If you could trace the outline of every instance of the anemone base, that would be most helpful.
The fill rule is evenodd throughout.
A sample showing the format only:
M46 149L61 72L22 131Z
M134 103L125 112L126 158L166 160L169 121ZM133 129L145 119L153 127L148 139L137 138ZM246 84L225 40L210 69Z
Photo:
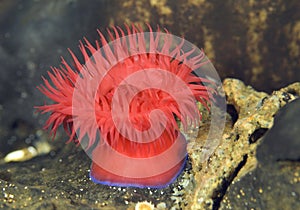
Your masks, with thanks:
M92 181L98 184L102 184L111 186L130 187L136 187L143 188L147 187L154 188L163 188L175 181L184 168L186 163L187 157L187 156L175 166L169 170L161 174L155 176L143 178L137 178L123 177L109 172L100 167L96 164L92 163L90 172L90 176Z

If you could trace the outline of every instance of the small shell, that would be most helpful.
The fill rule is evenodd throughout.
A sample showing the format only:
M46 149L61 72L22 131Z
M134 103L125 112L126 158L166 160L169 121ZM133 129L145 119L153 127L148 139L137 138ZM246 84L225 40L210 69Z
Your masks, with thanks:
M154 206L151 202L145 201L141 202L138 202L135 207L135 210L154 210Z
M46 141L38 141L34 143L34 146L29 146L29 147L18 150L13 151L9 153L4 157L4 161L5 163L12 162L21 162L29 160L37 156L46 154L50 152L51 150L51 145Z
M21 149L22 150L16 150L12 152L11 152L5 156L4 161L5 162L20 162L28 160L36 156L37 156L38 152L37 151L33 146L29 146L29 147Z

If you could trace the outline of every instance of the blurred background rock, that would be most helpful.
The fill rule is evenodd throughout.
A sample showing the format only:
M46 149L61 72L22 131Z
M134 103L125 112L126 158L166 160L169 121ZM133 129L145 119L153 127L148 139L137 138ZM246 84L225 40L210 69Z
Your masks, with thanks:
M238 78L257 89L270 92L300 79L300 1L266 0L257 1L251 0L226 1L212 0L137 0L54 0L50 1L28 0L0 0L0 63L0 144L7 141L7 136L11 136L10 132L24 122L33 128L40 127L43 123L45 118L38 116L33 108L34 105L40 105L44 103L45 98L35 87L42 82L41 78L51 66L60 66L60 55L71 61L67 49L70 48L79 56L78 42L84 35L91 41L98 39L96 29L104 30L108 26L126 23L148 23L154 27L158 24L176 35L183 36L188 40L204 50L215 66L222 79L229 77Z

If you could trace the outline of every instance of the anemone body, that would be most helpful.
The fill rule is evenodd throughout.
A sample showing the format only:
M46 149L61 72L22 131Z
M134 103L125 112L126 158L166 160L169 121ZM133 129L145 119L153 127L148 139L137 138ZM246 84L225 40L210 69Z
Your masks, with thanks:
M183 53L181 49L181 42L175 46L169 33L153 32L150 26L147 34L139 27L126 27L126 33L117 26L107 31L111 41L110 44L99 31L100 41L96 41L96 48L85 39L85 44L80 43L80 48L84 58L84 64L80 63L74 54L70 51L74 61L73 68L63 60L61 68L53 68L48 73L51 82L44 78L44 84L38 88L55 103L41 106L37 108L44 113L49 112L50 116L45 125L46 129L50 128L54 136L59 125L63 125L70 137L69 141L75 140L80 143L87 139L88 145L86 151L93 148L90 154L92 161L90 176L94 182L114 186L163 187L173 182L183 169L187 158L186 145L186 140L180 132L177 121L180 120L186 130L190 125L197 126L201 117L195 101L199 101L206 106L211 94L203 84L206 80L195 75L193 70L203 65L204 52L196 56L189 57L193 50Z

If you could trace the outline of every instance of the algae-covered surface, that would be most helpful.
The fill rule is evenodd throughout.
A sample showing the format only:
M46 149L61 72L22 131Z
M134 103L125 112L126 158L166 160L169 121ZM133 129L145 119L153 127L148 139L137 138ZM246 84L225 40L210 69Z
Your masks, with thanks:
M123 0L78 0L46 1L1 0L0 5L0 154L0 209L134 209L138 202L147 201L155 205L155 209L300 209L299 125L300 65L299 59L300 3L296 0L287 1L275 0L250 1L162 0ZM46 99L35 87L42 82L41 75L46 76L50 66L60 66L60 55L70 60L67 48L71 48L78 56L78 41L85 35L90 41L98 39L96 28L105 31L106 26L117 25L123 26L124 22L131 23L139 23L144 27L146 22L155 27L159 25L176 35L182 36L204 50L215 66L222 80L227 102L226 125L219 145L207 161L200 161L209 124L203 124L193 147L188 147L189 159L184 171L173 184L163 189L148 189L113 187L95 184L89 178L89 170L91 162L81 147L65 143L68 138L61 130L53 141L48 132L41 129L45 121L45 116L38 115L33 107L44 104ZM27 156L19 162L5 162L6 155L17 150L27 151ZM38 148L38 155L32 155L30 147Z

